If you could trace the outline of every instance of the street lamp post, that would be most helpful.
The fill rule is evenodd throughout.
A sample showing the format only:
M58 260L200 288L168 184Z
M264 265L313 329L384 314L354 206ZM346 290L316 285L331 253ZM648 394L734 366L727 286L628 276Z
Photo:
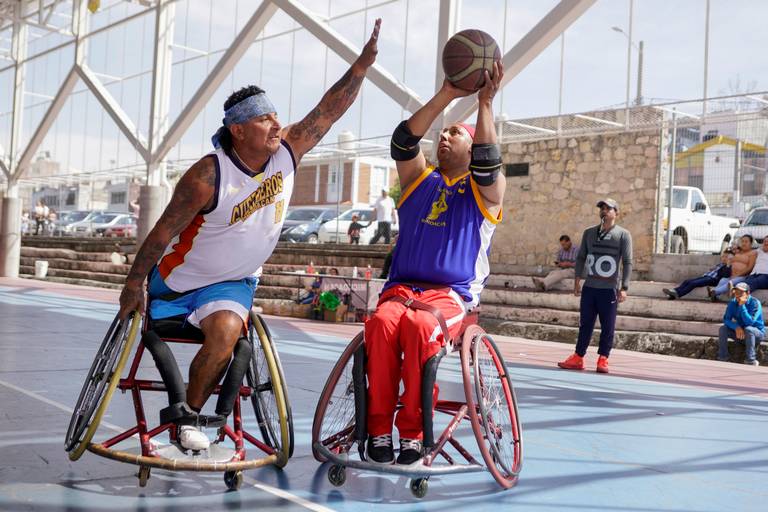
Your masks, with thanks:
M642 89L644 49L644 41L641 40L637 45L630 39L628 34L621 28L616 26L614 26L610 29L623 35L628 39L630 44L638 51L638 59L637 82L637 89L635 101L635 105L641 105L643 100L642 93Z

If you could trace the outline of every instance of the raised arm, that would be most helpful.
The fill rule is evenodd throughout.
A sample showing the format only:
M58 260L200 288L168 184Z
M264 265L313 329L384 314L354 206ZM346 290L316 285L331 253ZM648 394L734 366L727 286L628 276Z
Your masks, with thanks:
M285 128L285 140L290 145L297 162L322 139L331 127L348 109L352 104L357 96L368 69L375 61L377 53L377 43L381 19L377 19L371 36L357 59L350 68L324 95L316 107L300 121Z
M478 113L473 144L473 159L476 152L475 148L485 145L497 145L497 138L492 109L493 98L498 90L503 76L503 67L498 60L494 65L493 79L485 71L485 83L478 93ZM506 180L503 173L498 173L493 183L484 186L476 180L480 194L484 199L486 207L492 215L497 215L503 203Z
M215 189L216 171L212 158L203 158L192 166L182 177L176 187L171 200L160 218L143 243L136 256L120 296L120 318L124 319L134 310L142 311L144 306L144 296L143 283L152 268L157 262L170 241L192 222L194 218L199 212L212 204Z

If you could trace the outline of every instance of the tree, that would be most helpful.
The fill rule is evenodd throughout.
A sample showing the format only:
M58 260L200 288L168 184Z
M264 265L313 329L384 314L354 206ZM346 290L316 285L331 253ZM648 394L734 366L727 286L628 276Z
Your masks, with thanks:
M395 204L398 204L402 193L400 186L399 180L396 180L395 184L389 189L389 195L393 200Z

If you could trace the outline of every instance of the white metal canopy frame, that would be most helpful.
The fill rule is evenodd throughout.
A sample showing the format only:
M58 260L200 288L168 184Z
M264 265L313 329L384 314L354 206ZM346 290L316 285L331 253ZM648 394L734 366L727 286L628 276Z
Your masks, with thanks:
M0 167L7 181L6 197L17 197L17 185L78 82L82 81L140 156L146 166L147 185L160 185L165 177L166 156L180 139L276 12L280 9L350 65L361 50L331 27L326 18L312 12L297 0L263 0L173 122L168 121L175 8L175 0L133 0L142 10L94 30L89 30L88 0L0 0L0 31L12 29L11 55L0 54L0 72L13 69L13 102L10 143L4 155L0 153ZM154 49L148 134L142 134L85 60L90 37L151 13L155 15ZM20 148L27 49L29 27L59 33L68 40L33 56L37 57L67 47L74 47L74 61L27 144ZM562 0L531 29L503 58L505 71L504 84L512 79L593 4L596 0ZM378 63L368 71L367 78L406 111L413 112L422 106L421 98ZM438 53L456 28L460 0L440 0ZM476 99L466 98L457 102L438 123L463 121L476 110ZM439 54L436 59L436 89L443 82ZM64 9L71 5L71 17L62 21Z

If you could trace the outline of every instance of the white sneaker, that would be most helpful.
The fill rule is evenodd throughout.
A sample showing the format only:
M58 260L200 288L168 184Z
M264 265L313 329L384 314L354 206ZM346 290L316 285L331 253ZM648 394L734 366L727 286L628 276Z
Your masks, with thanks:
M180 427L179 440L180 443L183 448L197 451L201 450L205 450L209 448L210 442L206 435L197 428L190 425L184 425Z

